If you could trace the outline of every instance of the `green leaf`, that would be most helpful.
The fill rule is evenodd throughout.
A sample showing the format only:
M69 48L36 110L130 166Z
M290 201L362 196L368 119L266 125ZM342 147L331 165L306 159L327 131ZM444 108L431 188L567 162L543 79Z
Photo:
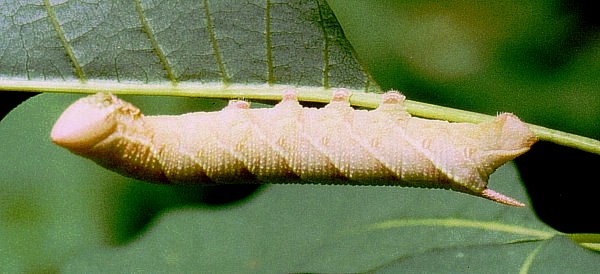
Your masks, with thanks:
M225 86L232 83L259 83L330 87L341 86L369 89L373 85L354 57L352 50L332 12L324 1L191 1L100 1L92 3L67 1L56 5L47 0L40 4L25 5L18 1L8 1L3 6L4 19L0 23L0 31L4 36L0 45L4 56L0 61L0 77L4 78L3 88L50 90L57 88L45 87L39 82L22 80L50 81L67 92L74 84L87 83L91 86L99 80L134 81L141 83L169 83L175 85L183 83L219 83Z
M539 269L556 267L582 269L595 267L600 259L597 255L571 242L539 221L531 209L502 206L477 197L444 190L402 188L305 185L273 185L258 193L248 201L227 207L208 207L199 205L188 194L193 190L200 196L203 190L153 185L121 177L50 143L48 133L57 116L77 96L44 94L28 101L10 114L0 125L0 154L12 161L0 161L0 202L0 244L2 272L44 271L60 269L66 272L130 272L134 271L181 272L201 270L208 272L347 272L432 268L442 270L478 269L482 271L504 269L529 269L533 272L545 272ZM510 163L492 175L490 184L499 191L520 200L527 200L514 166ZM178 111L176 106L191 99L134 97L135 104L154 106L153 112L164 113ZM140 217L149 214L153 219L144 230L135 229ZM213 100L198 100L202 103L194 108L218 108Z
M502 245L494 244L477 246L459 247L432 250L411 256L401 258L377 270L378 273L418 272L423 273L441 272L448 273L472 272L477 273L592 273L597 270L598 254L576 247L572 241L562 235L557 235L545 241L526 241L512 244ZM572 252L564 252L568 249Z

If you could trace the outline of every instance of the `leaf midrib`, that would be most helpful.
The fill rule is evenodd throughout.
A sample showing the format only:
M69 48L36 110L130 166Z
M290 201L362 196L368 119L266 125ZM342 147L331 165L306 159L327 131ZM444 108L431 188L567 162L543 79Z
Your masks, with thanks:
M424 218L422 219L398 219L385 221L373 224L367 227L368 231L410 227L420 226L429 227L463 228L470 228L479 229L484 231L497 232L501 232L530 237L535 237L544 240L548 239L557 235L557 232L550 232L538 229L534 229L516 225L507 224L491 221L483 221L455 218Z

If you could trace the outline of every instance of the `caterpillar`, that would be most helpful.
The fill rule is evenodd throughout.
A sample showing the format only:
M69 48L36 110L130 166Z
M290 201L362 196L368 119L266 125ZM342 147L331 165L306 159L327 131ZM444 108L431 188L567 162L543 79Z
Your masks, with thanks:
M489 176L500 166L527 151L538 140L529 128L514 115L507 113L500 114L493 120L477 124L457 123L413 117L405 110L403 95L395 91L384 93L380 106L373 110L355 110L349 104L350 90L340 89L334 91L330 103L322 108L309 108L300 106L295 90L285 90L282 101L272 108L250 109L248 101L232 100L223 110L214 112L197 112L176 116L144 116L138 108L110 94L100 93L79 99L63 112L50 132L52 142L109 169L131 177L151 182L171 184L220 184L245 182L371 185L392 185L449 189L481 197L512 206L525 206L521 202L487 188Z

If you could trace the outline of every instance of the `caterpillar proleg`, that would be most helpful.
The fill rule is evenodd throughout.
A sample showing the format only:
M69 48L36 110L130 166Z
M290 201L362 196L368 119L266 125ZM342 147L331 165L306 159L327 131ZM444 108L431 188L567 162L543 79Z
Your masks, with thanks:
M501 165L526 152L537 139L527 126L514 115L507 113L500 114L493 120L477 124L449 122L412 117L404 108L404 96L394 90L384 94L381 105L373 110L354 110L349 103L350 91L343 89L334 90L332 101L321 109L302 107L297 100L295 90L284 91L283 100L272 108L250 109L247 101L232 100L222 111L190 113L178 116L144 116L138 108L109 94L100 93L80 99L67 108L53 127L51 134L52 141L74 153L90 159L102 166L128 176L152 182L172 184L215 184L247 182L340 184L361 185L394 185L450 189L485 198L508 205L523 206L521 202L487 188L489 176Z

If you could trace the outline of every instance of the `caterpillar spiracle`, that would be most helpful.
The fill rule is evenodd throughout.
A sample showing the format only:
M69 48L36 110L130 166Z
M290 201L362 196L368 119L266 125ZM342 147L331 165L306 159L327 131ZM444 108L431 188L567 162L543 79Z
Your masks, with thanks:
M394 91L385 93L379 107L373 110L354 110L349 103L350 92L345 89L334 90L332 101L323 108L308 108L300 106L295 90L286 90L280 103L271 108L250 109L247 101L233 100L222 111L190 113L178 116L144 116L138 108L110 94L100 93L79 99L64 111L52 129L50 140L74 153L90 159L102 166L128 176L152 182L172 184L218 184L243 182L341 184L360 185L393 185L449 189L470 194L512 206L523 206L523 203L487 188L489 176L501 165L526 152L537 139L527 126L514 115L507 113L500 114L493 120L477 124L449 122L412 117L404 108L404 96Z

